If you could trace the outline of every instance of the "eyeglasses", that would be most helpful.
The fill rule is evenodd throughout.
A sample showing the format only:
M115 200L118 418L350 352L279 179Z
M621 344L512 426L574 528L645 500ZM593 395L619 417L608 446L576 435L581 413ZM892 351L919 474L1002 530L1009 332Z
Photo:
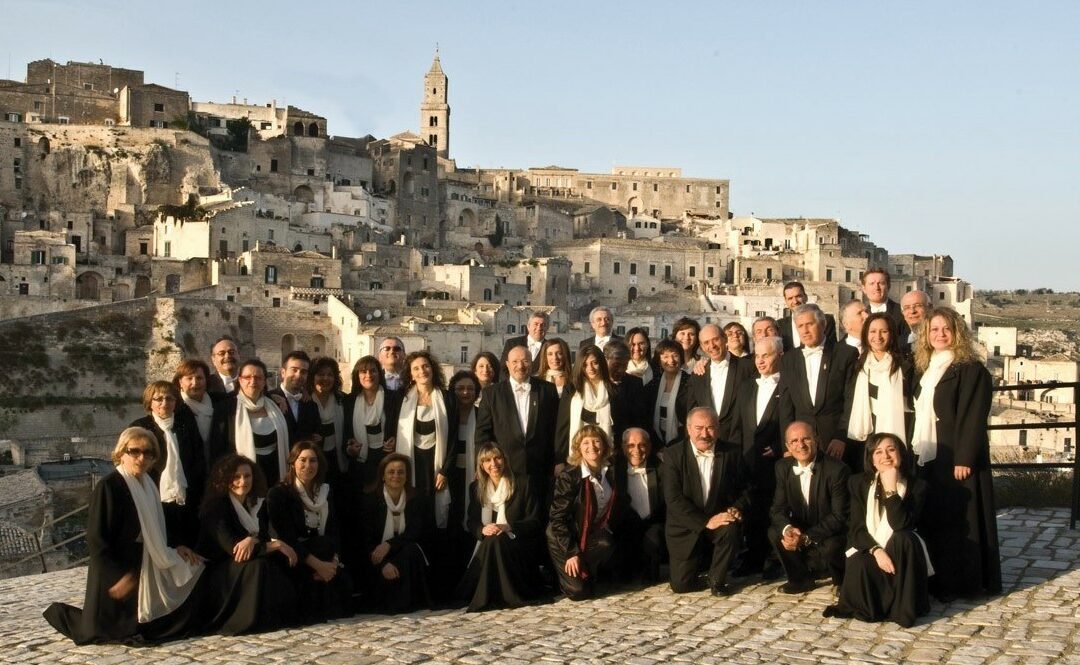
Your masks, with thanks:
M151 398L151 401L155 403L168 402L175 402L176 398L170 395L160 395Z
M237 378L240 380L247 381L265 381L265 377L261 375L253 375L249 374L247 375L241 375Z
M236 356L237 352L233 350L224 350L226 351L221 351L213 353L214 356L221 357Z
M128 448L124 452L131 457L136 458L144 457L148 459L154 459L158 454L152 449Z
M384 347L380 349L380 352L401 353L403 352L403 347L393 346L391 347Z

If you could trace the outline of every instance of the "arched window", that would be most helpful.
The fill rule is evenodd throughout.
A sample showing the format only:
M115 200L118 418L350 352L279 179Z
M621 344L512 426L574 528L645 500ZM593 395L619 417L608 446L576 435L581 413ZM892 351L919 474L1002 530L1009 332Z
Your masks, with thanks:
M293 126L293 135L298 136L303 136L305 132L304 131L304 124L300 121L296 121Z
M318 137L320 134L318 124L314 122L311 122L308 127L307 133L309 137Z

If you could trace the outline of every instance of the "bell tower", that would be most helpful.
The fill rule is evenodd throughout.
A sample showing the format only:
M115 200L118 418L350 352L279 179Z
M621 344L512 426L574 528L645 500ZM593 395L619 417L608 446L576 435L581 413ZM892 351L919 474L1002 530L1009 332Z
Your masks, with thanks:
M448 79L441 66L437 47L436 53L432 64L424 79L424 95L420 110L421 119L419 135L430 145L436 149L438 156L449 159L449 128L450 108L448 104Z

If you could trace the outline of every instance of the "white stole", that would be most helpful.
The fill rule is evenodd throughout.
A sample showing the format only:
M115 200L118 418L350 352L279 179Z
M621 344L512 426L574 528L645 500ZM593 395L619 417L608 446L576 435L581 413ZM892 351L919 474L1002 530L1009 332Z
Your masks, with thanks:
M175 415L164 420L152 414L153 420L163 432L165 440L166 454L166 465L160 477L160 495L162 503L174 503L178 505L185 505L188 484L180 457L179 444L175 433L172 428L175 422Z
M304 506L305 527L317 529L319 535L324 535L329 515L329 505L328 501L329 487L328 483L322 483L316 492L314 499L310 497L299 479L294 479L294 487Z
M251 428L251 421L250 412L263 408L273 423L276 431L279 474L279 478L285 478L286 464L289 452L288 425L283 415L271 398L263 394L256 403L251 400L241 391L236 394L237 406L234 422L234 445L236 452L254 462L257 458L254 442L254 435Z
M571 399L570 426L569 438L571 442L582 426L581 412L583 408L596 414L596 425L604 430L610 440L613 435L613 422L608 392L606 384L602 382L594 389L591 382L586 379L582 391L574 393Z
M647 360L637 361L632 359L628 362L627 373L638 377L642 379L643 385L649 385L654 376L651 364Z
M920 380L920 393L915 402L915 417L911 445L918 465L922 466L936 458L937 444L936 416L933 403L937 384L954 359L954 352L947 350L934 350L929 365Z
M213 403L209 396L205 392L201 401L196 401L185 393L181 392L182 400L192 411L194 415L201 439L204 443L209 441L211 427L213 414Z
M124 479L132 497L139 519L143 550L138 589L137 622L144 624L165 615L179 607L188 597L204 569L203 563L188 564L175 549L168 546L164 515L157 487L152 479L145 474L138 478L128 472L121 466L116 466L117 470Z
M406 501L406 492L403 490L397 503L393 502L385 487L382 490L387 509L385 523L381 542L385 543L391 539L403 533L406 527L406 517L405 513Z
M343 407L335 394L331 393L327 405L323 406L320 400L316 396L313 400L318 408L321 422L333 422L334 431L333 447L339 470L344 471L347 467L343 437L344 415ZM327 450L325 439L322 443L324 454ZM359 399L363 399L361 395Z
M396 452L403 454L411 459L414 457L415 421L418 402L418 392L415 386L410 388L404 399L400 413L396 439ZM447 413L442 391L433 387L431 394L432 409L435 416L435 474L439 473L444 463L448 444L447 439L449 432ZM449 484L444 489L435 493L435 519L437 528L446 528L450 504ZM416 464L410 464L412 485L416 487Z
M903 443L906 438L906 429L904 417L903 377L900 369L890 374L892 355L886 352L879 361L872 352L867 355L863 368L857 375L849 422L848 433L849 437L856 440L865 441L873 432L894 434ZM877 397L871 399L869 387L872 382L878 388Z
M886 511L878 502L876 490L879 482L876 474L874 479L869 486L866 504L866 527L869 534L879 546L884 549L895 532L888 520ZM923 555L926 563L928 576L934 576L934 571L925 543L919 534L914 533L921 546ZM898 478L896 490L901 499L905 497L908 486L904 480ZM853 551L849 550L847 554L851 555Z
M264 501L262 498L257 499L254 505L249 508L240 501L230 492L229 497L235 513L243 528L250 536L257 537L260 531L260 526L258 518L258 513Z
M676 416L676 405L678 392L683 376L683 372L678 370L665 404L663 400L665 395L663 388L666 377L660 376L656 403L654 405L653 421L654 431L663 435L664 440L656 443L656 447L661 447L674 440L678 433L678 420ZM660 414L661 406L667 407L667 415L662 433L660 427Z

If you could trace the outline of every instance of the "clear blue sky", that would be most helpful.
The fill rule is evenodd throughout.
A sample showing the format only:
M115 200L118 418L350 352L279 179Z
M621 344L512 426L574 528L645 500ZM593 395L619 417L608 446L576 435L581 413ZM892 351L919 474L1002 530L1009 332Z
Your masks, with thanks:
M386 136L418 126L422 82L437 41L450 82L451 152L460 166L521 167L555 164L602 172L619 163L681 166L687 175L731 179L731 209L738 215L835 217L893 252L951 253L958 273L980 288L1080 288L1074 267L1080 232L1080 4L1075 2L618 2L315 3L192 1L178 4L108 1L0 0L6 30L0 48L12 77L21 80L31 59L90 60L145 70L149 81L185 89L198 101L225 101L235 94L258 104L274 99L326 115L331 134Z

